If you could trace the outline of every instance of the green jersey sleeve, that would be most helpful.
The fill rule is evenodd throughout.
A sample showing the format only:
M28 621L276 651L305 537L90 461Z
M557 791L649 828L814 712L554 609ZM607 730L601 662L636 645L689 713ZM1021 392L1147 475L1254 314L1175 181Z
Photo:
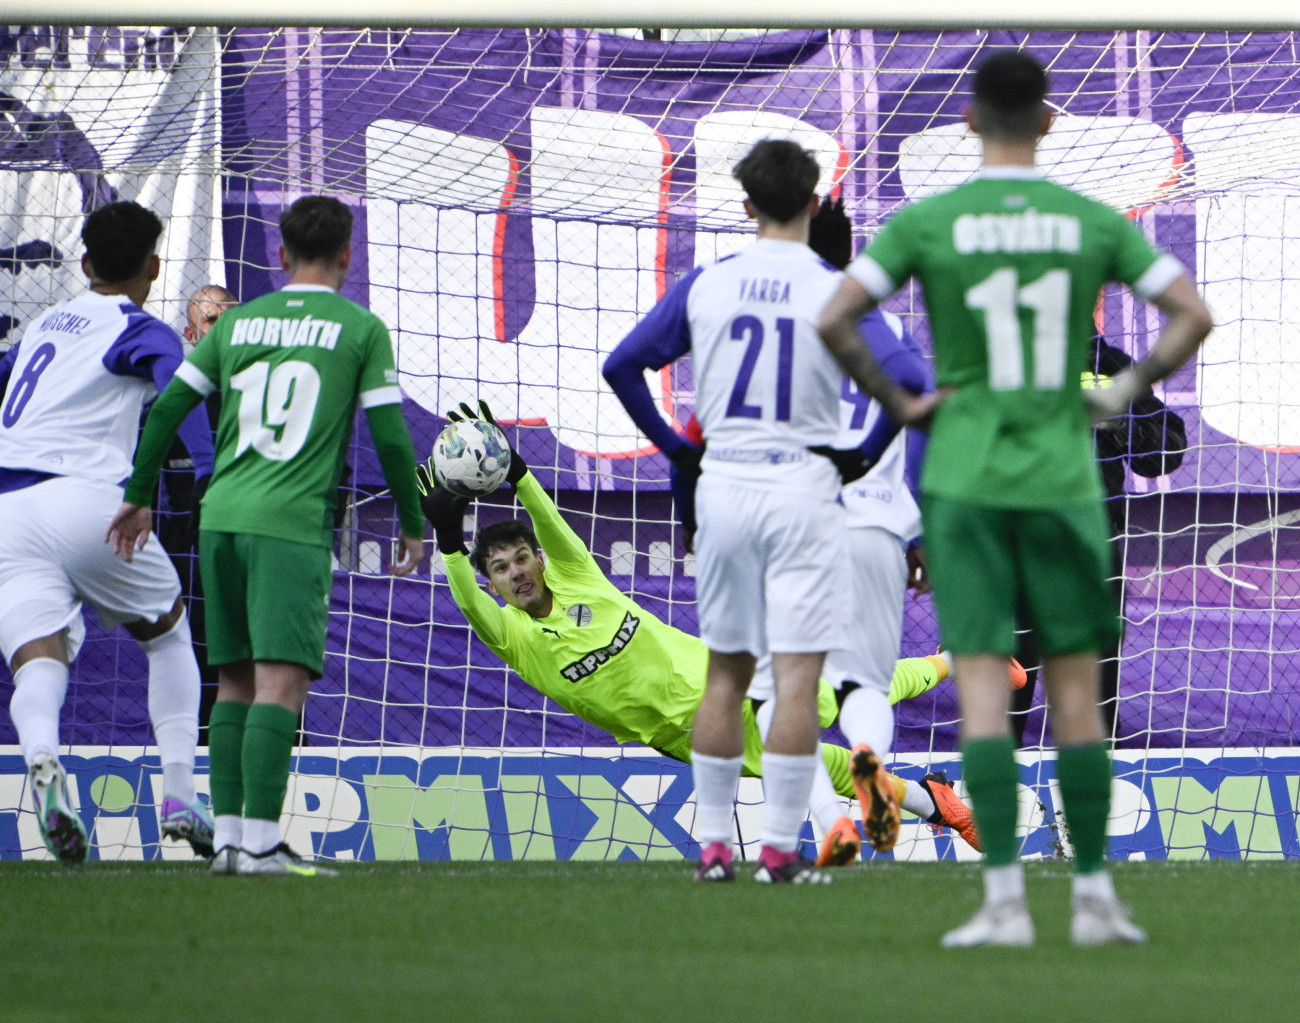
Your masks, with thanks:
M1149 299L1159 294L1185 271L1177 259L1155 248L1137 225L1117 212L1114 216L1116 223L1117 239L1114 256L1115 264L1110 273L1111 278L1130 286L1140 298Z
M913 239L907 225L911 208L907 207L895 214L884 226L873 242L854 259L846 269L846 273L860 284L878 301L884 301L918 270L913 250Z
M389 331L377 317L371 317L370 330L366 339L364 359L358 380L359 406L365 409L385 404L400 404L402 400Z

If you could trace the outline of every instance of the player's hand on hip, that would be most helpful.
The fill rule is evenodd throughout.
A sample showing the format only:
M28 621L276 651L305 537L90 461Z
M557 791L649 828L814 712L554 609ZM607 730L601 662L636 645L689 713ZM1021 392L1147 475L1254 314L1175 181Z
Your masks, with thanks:
M390 573L397 577L403 577L413 573L424 558L424 546L422 538L405 536L404 534L399 537L398 557L390 567Z
M908 395L903 399L896 414L891 413L896 422L902 426L925 430L929 428L933 415L938 408L953 392L952 388L941 388L918 396Z
M105 541L112 544L115 553L129 563L133 560L134 551L143 549L150 533L151 523L151 511L149 507L126 503L122 503L105 532Z

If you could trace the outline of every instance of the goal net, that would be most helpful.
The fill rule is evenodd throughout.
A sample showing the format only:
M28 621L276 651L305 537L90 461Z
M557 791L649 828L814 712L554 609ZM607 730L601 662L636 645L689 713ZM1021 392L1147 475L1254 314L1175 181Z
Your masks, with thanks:
M1300 360L1285 339L1300 325L1300 57L1290 32L1025 31L168 28L9 26L0 41L0 350L17 339L36 311L79 290L79 222L98 202L135 198L165 217L163 265L149 308L179 329L199 285L226 284L244 301L279 286L277 215L298 195L323 192L346 199L358 217L348 294L391 325L415 449L427 454L449 408L482 397L612 580L651 613L694 633L694 570L671 513L665 460L638 434L599 375L604 356L684 271L740 248L751 236L729 168L759 137L793 137L819 156L823 188L843 197L860 243L901 204L959 183L978 167L979 147L960 121L972 65L992 47L1026 46L1050 69L1057 119L1040 156L1049 175L1123 211L1193 271L1219 323L1197 362L1167 381L1158 396L1183 420L1187 448L1153 477L1122 466L1125 636L1119 664L1114 856L1299 856L1295 600L1300 466ZM626 746L539 696L472 637L433 558L410 580L385 575L397 522L363 424L349 449L348 516L338 535L327 669L308 702L285 815L291 844L339 858L640 858L690 855L693 806L689 770L646 749ZM179 855L157 843L158 772L146 715L144 660L127 636L91 624L62 722L75 791L101 858ZM911 777L942 768L957 778L955 693L949 681L897 708L896 772ZM1038 695L1029 713L1022 761L1024 855L1053 856L1069 845L1057 822L1051 739ZM41 856L10 720L0 714L0 857ZM1108 342L1137 358L1155 341L1159 315L1118 290L1099 296L1096 323ZM963 843L911 822L896 858L973 858ZM694 405L689 361L650 382L664 413L684 422ZM928 599L907 602L903 655L932 654L938 639ZM928 345L920 296L906 291L888 305ZM737 808L742 839L755 838L756 782ZM477 508L482 522L514 514L505 491ZM176 558L187 580L192 555L178 546ZM0 702L13 685L0 667Z

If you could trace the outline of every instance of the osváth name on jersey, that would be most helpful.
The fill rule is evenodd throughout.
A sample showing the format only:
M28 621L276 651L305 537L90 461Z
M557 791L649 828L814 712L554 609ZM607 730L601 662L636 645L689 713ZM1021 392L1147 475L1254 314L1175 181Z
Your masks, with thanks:
M621 653L634 636L639 625L639 619L628 611L610 644L592 651L573 663L561 669L561 674L571 682L577 682L589 676L611 659Z
M343 324L333 321L308 317L249 317L235 320L230 339L230 345L257 345L277 347L313 347L331 350L335 349Z
M990 253L1050 252L1078 253L1081 241L1081 227L1078 217L1056 213L1041 213L1032 207L1015 213L962 214L953 223L953 246L959 254Z
M740 292L740 302L750 302L754 301L783 304L789 304L790 300L791 286L789 281L776 279L756 278L741 278L739 282Z

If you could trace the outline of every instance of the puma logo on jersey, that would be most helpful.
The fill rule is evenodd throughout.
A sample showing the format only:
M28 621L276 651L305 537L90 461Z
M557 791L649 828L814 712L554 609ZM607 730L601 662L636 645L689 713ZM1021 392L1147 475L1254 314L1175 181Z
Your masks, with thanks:
M1040 213L1032 207L1017 213L962 214L953 223L953 246L959 254L988 253L1051 252L1076 253L1080 248L1081 234L1080 221L1074 216L1052 213Z
M761 278L753 279L741 278L739 284L741 301L757 301L784 304L789 304L791 287L788 281Z
M617 632L609 644L593 651L561 670L561 674L571 682L577 682L591 675L600 667L623 650L634 636L640 622L631 612L627 612Z

